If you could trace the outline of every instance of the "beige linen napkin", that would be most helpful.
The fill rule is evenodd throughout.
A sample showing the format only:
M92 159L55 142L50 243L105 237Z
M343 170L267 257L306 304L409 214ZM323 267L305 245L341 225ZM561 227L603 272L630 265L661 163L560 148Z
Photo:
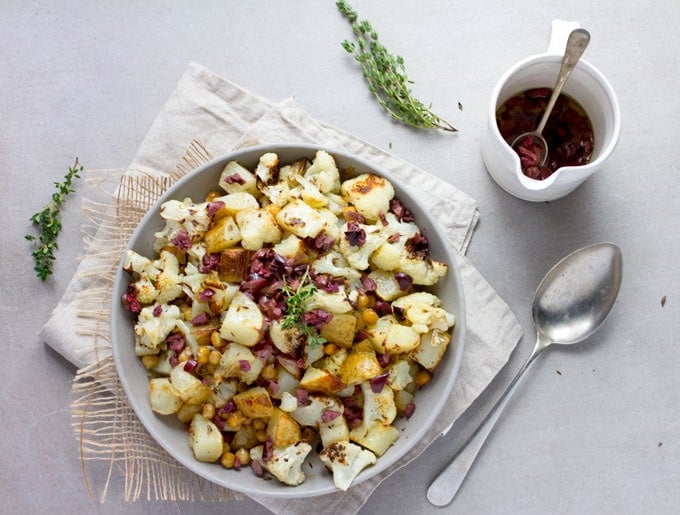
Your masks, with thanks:
M463 281L467 307L467 334L459 378L449 400L437 422L420 442L393 469L352 488L347 493L328 494L323 499L287 500L260 498L254 499L274 512L305 513L321 503L334 512L356 512L376 487L392 472L414 459L440 434L446 430L486 387L506 362L521 336L521 327L507 306L464 256L478 217L476 205L472 199L451 185L351 135L312 119L291 99L276 104L253 94L217 76L198 64L190 63L175 90L158 116L118 186L118 194L137 177L152 177L158 190L152 193L157 196L170 185L176 176L191 169L215 155L258 143L305 142L345 149L390 170L402 180L427 197L431 212L443 228L456 254ZM117 265L124 239L111 246L111 233L126 234L122 227L111 227L115 206L113 202L108 206L98 206L105 215L98 218L99 229L92 238L77 271L66 292L41 332L43 340L80 368L79 379L110 364L110 344L108 338L108 319L112 273ZM156 485L138 485L134 494L125 497L137 498L146 488L147 497L161 499L194 498L165 492ZM83 459L107 460L106 451L99 447ZM149 448L138 459L152 459ZM85 418L87 412L79 408L77 416ZM147 205L138 205L140 218ZM154 482L153 473L146 480ZM201 144L191 143L199 137ZM121 452L117 447L111 453Z

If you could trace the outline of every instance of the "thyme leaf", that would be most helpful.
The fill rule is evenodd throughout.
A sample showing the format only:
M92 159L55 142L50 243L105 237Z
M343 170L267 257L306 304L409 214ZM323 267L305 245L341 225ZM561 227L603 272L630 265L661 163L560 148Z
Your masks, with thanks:
M450 132L458 131L452 125L431 111L431 105L427 106L412 95L409 85L414 83L407 76L404 60L401 56L392 56L380 42L378 35L368 20L359 20L358 15L346 0L337 0L336 5L341 14L350 22L356 42L346 40L342 42L342 47L361 65L364 77L368 84L369 91L373 94L381 107L394 119L416 128L437 129Z
M303 322L302 317L306 310L304 305L306 300L315 294L317 291L316 285L312 284L307 271L306 271L300 279L297 288L293 290L290 284L284 280L282 290L286 298L286 314L282 319L281 328L285 330L287 329L296 328L307 337L307 343L313 346L327 343L326 339L318 334L315 328Z
M74 163L69 169L62 182L55 182L56 191L52 195L50 202L40 211L36 213L30 218L30 222L38 228L40 235L26 234L25 239L33 243L34 249L32 253L36 275L44 282L52 273L53 263L56 258L54 252L58 249L57 238L62 228L60 209L67 195L75 191L72 186L74 179L80 177L83 167L76 158Z

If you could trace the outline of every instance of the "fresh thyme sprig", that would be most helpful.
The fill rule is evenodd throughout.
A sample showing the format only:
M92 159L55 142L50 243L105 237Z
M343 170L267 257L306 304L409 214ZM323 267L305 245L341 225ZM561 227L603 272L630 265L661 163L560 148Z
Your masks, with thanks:
M315 329L302 321L302 316L305 312L304 302L317 292L316 286L309 281L308 270L303 274L295 291L289 285L285 280L282 289L283 292L286 296L286 315L282 318L281 328L285 330L287 329L296 328L306 335L308 343L313 346L327 343L326 339L318 334Z
M62 227L60 209L67 195L75 191L72 186L73 180L80 177L83 167L76 158L74 163L68 170L63 182L55 182L56 190L52 195L51 201L41 211L34 214L29 220L37 226L40 232L39 236L29 234L25 235L25 239L34 243L34 250L32 254L35 273L44 282L51 273L55 258L54 251L58 249L57 239Z
M343 41L342 46L349 53L353 55L356 61L360 63L369 88L379 103L389 114L394 119L417 128L439 129L444 131L453 132L458 131L452 125L435 114L430 110L431 106L426 106L420 101L413 97L409 85L414 83L407 77L404 60L401 56L393 57L380 42L377 32L373 28L368 20L358 20L358 16L346 0L337 0L336 5L341 14L351 23L353 32L357 41L356 44L348 40Z

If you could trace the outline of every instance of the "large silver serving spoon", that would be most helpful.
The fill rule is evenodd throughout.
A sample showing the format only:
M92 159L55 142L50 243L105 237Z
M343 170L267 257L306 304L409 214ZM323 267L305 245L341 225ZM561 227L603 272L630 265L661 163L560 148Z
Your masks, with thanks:
M547 106L541 119L534 131L524 133L516 137L512 142L511 147L516 150L520 147L531 148L536 149L540 148L541 159L539 161L539 166L543 166L547 162L548 156L548 147L547 142L542 134L557 100L560 95L564 85L584 52L590 41L590 33L581 27L572 31L569 35L557 80ZM526 138L530 138L529 142Z
M537 330L537 342L530 356L518 372L506 390L477 429L430 486L427 492L427 498L432 505L443 506L452 501L487 437L525 372L539 355L553 344L572 344L583 341L600 327L609 313L618 295L622 277L622 258L620 248L610 243L599 243L579 249L565 257L548 272L539 285L534 295L532 306L533 320Z

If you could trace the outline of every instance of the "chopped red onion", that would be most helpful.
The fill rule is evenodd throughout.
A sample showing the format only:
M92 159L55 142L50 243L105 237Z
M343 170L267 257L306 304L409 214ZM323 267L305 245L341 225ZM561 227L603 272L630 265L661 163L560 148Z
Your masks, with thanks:
M405 320L405 314L404 309L397 306L392 305L391 308L392 306L393 313L396 319L401 322Z
M242 465L240 459L236 456L234 461L233 468L236 470L240 470Z
M202 302L207 302L215 295L215 291L211 288L204 288L198 292L198 299Z
M379 316L384 316L392 314L392 306L388 302L381 300L377 300L374 305L374 309Z
M414 220L413 214L404 205L401 201L396 198L390 199L390 211L402 222L413 222Z
M129 292L124 294L122 298L123 304L126 309L133 313L137 314L141 312L142 308L141 304L135 297L133 293Z
M192 318L191 323L195 326L207 325L210 321L210 318L208 314L204 312L199 314Z
M180 250L184 252L188 251L192 247L192 242L186 230L180 229L173 239L171 239L171 243Z
M251 367L249 361L245 360L239 360L238 362L240 371L245 372L246 372L250 371Z
M220 253L213 253L211 254L204 254L201 260L201 263L198 267L199 272L202 274L207 274L211 272L219 269L220 259Z
M387 367L390 363L390 357L389 353L386 352L382 354L377 354L377 358L379 363L382 367Z
M323 325L327 323L332 319L333 315L327 311L322 309L316 309L303 313L301 318L304 323L308 325L313 326L319 330Z
M321 419L323 423L329 422L336 419L341 413L337 411L328 409L327 409L322 412L322 416Z
M153 312L152 312L154 317L159 317L163 312L163 308L161 304L154 306Z
M216 214L222 209L226 206L225 202L220 200L216 200L209 203L208 202L207 211L208 216L212 217Z
M358 222L352 221L347 223L347 231L345 231L345 235L351 247L352 246L362 246L366 241L366 234L364 229L360 226Z
M366 275L362 275L360 280L362 287L363 288L365 292L374 292L377 288L377 284L375 280Z
M244 178L238 173L234 173L224 177L224 182L227 184L237 184L242 185L246 184L246 182Z
M222 406L218 411L220 415L225 414L232 413L230 412L236 411L237 407L234 400L230 400Z
M261 464L256 460L252 460L251 463L251 468L255 475L261 478L264 474L264 470Z
M180 333L171 333L166 339L166 344L170 349L179 353L183 350L186 344L184 336Z
M184 365L184 369L185 371L190 373L194 371L197 368L198 364L197 360L193 358L192 358L188 360L187 360Z
M224 431L226 427L226 420L216 414L213 418L212 421L218 428L220 431Z
M393 233L395 234L390 235L387 240L388 243L396 243L400 241L401 235L398 233Z
M308 398L309 392L306 390L299 388L296 391L296 393L297 403L299 407L307 406L310 402Z
M394 276L398 284L401 291L405 291L409 289L413 284L413 280L411 276L403 272L396 272Z
M359 223L363 223L365 222L365 218L357 211L349 210L345 213L345 217L347 221L354 221Z
M178 357L173 353L169 358L169 364L170 364L172 368L176 367L179 363Z
M278 392L279 386L278 382L275 380L268 380L267 383L267 387L269 391L273 394L275 394Z
M371 390L375 393L380 393L385 385L386 385L388 380L388 376L387 372L377 376L370 380Z
M411 417L414 412L416 407L415 403L408 403L405 407L404 416L408 419Z
M387 226L388 224L385 213L381 210L380 212L379 210L379 218L383 226Z

